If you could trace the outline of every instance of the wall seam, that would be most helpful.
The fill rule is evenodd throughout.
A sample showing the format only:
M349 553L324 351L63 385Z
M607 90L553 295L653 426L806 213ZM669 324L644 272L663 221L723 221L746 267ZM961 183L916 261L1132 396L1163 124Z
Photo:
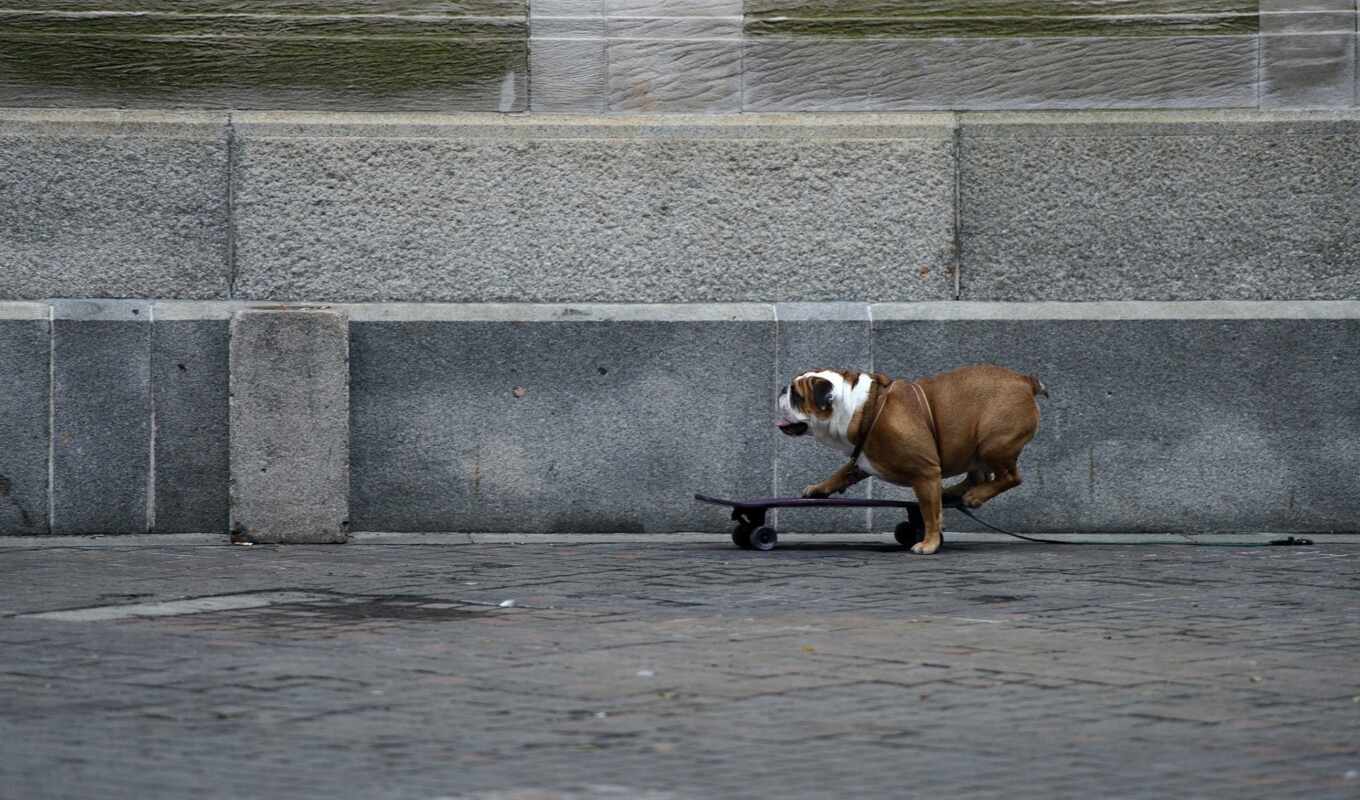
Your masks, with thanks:
M234 123L230 112L226 119L226 149L227 153L226 166L226 219L227 277L227 298L233 300L236 296L237 269L236 258L236 219L234 181L236 170L236 164Z
M56 389L55 384L55 307L49 303L48 308L49 336L49 397L48 420L48 458L47 462L48 504L47 524L49 534L55 531L55 439L56 435L55 416Z
M524 114L532 114L534 110L532 104L533 95L532 66L533 31L533 0L527 0L524 10L525 16L525 36L524 40L525 70L525 99Z
M149 379L148 384L149 423L148 450L148 471L146 485L146 533L155 532L156 514L156 464L157 414L155 393L156 379L155 361L156 353L154 343L156 303L152 302L148 305L147 334L148 362Z
M1263 108L1264 55L1264 13L1258 3L1258 24L1257 31L1254 37L1257 51L1256 78L1254 82L1255 100L1254 108L1258 110Z
M962 209L961 179L962 161L962 114L954 111L953 116L953 220L953 246L954 300L961 300L962 242L961 231Z

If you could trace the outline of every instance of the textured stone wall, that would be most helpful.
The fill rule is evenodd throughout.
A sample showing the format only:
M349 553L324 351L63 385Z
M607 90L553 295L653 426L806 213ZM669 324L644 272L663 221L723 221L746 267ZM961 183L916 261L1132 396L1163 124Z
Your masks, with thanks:
M1354 299L1360 291L1360 116L1355 112L1131 112L613 117L465 115L446 116L0 111L0 184L11 188L0 213L0 300L86 297L365 302L750 302L982 300Z
M46 0L0 11L0 105L177 108L248 108L608 113L1140 108L1350 108L1356 103L1357 0L928 0L468 0L357 0L313 3L296 0Z

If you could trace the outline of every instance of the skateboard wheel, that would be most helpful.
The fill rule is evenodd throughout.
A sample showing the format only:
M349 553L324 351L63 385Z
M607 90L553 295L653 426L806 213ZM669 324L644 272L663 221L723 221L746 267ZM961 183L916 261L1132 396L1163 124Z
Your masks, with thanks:
M746 525L740 525L732 532L731 537L734 544L743 549L752 549L752 529Z
M908 547L923 541L925 533L923 527L918 528L909 521L902 521L895 527L894 534L896 541L903 546Z
M767 526L762 526L755 529L750 535L751 547L757 550L764 551L768 551L774 549L777 543L778 539L776 531L772 528Z

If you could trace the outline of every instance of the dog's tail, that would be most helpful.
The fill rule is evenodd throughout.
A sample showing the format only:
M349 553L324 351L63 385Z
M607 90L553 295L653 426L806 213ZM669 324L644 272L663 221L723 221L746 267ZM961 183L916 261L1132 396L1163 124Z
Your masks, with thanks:
M1035 376L1031 375L1027 375L1026 378L1029 382L1035 396L1042 396L1046 398L1050 396L1048 391L1044 384Z

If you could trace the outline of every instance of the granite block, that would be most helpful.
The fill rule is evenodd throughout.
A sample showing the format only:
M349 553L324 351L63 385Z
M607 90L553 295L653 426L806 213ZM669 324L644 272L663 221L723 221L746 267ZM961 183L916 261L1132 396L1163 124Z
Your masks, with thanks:
M356 531L648 532L729 530L727 513L692 501L693 492L735 495L769 494L775 442L771 380L775 341L773 318L749 306L734 318L668 318L665 307L646 309L640 318L617 318L618 309L603 309L608 320L571 306L543 321L469 317L468 307L456 307L446 319L353 322L353 520Z
M226 119L207 115L128 114L121 112L37 112L12 110L0 112L0 185L7 189L0 211L0 298L104 297L224 298L229 290Z
M949 120L936 117L787 119L565 117L502 123L456 117L421 126L366 124L294 124L243 117L237 124L236 231L237 297L254 300L521 302L700 302L952 298L954 150Z
M962 129L960 225L962 297L977 300L1211 300L1352 299L1360 292L1360 226L1355 226L1353 209L1360 207L1360 121L1351 118L1216 116L1080 123L1071 115L1042 115L1026 120L990 115L966 121Z
M865 39L748 37L744 42L743 111L879 111L953 109L1211 108L1256 107L1258 44L1256 36L1170 37L940 38Z
M293 308L285 310L249 309L235 314L231 321L229 354L230 374L230 526L232 533L256 542L330 543L347 541L349 528L349 380L347 319L344 314L326 310Z
M152 327L151 368L155 416L155 513L153 532L226 532L228 528L229 432L228 320L224 319L164 320L157 318Z
M5 377L0 383L0 457L0 535L30 535L48 533L48 480L51 340L47 306L38 304L0 303L0 374Z
M639 39L610 39L607 48L609 71L608 111L617 112L681 112L728 113L741 111L742 56L740 40L734 39L675 39L643 38Z
M116 533L147 533L150 522L149 496L151 480L152 403L151 382L151 303L132 301L58 301L54 303L52 354L52 532L63 534Z

